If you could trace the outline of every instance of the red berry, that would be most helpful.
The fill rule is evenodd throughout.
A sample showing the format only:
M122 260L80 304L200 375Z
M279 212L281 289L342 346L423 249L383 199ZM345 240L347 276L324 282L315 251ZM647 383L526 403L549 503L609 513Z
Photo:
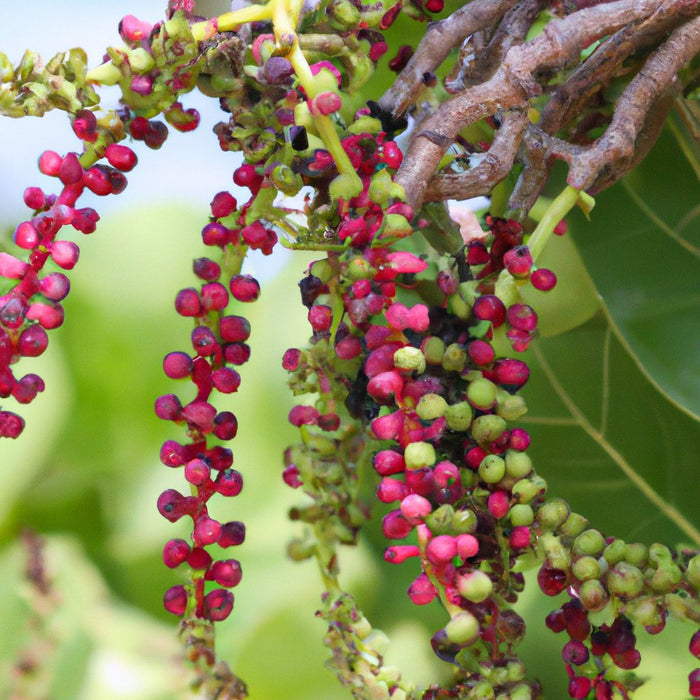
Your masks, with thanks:
M211 518L207 515L203 514L196 518L195 525L192 536L194 544L201 547L212 544L217 540L220 533L220 523L216 520Z
M21 248L29 250L34 248L39 243L40 237L38 231L32 223L27 221L19 224L16 229L14 235L14 242Z
M494 376L496 383L500 384L508 389L518 389L526 383L529 377L530 372L529 368L525 362L512 358L507 358L496 361L494 368Z
M261 186L263 180L262 176L258 174L254 166L249 164L242 165L234 171L233 180L236 185L249 188L253 194L257 194Z
M193 363L191 357L187 354L183 352L172 352L165 356L163 363L164 372L169 377L173 379L181 379L190 375L193 368Z
M428 11L433 13L437 13L443 10L444 4L444 0L427 0L424 7Z
M243 476L236 470L230 468L219 472L219 473L215 481L215 487L217 492L226 497L235 497L240 493L243 487Z
M484 340L473 340L467 347L467 353L474 364L478 366L488 365L495 359L495 352L492 346Z
M201 486L209 480L211 470L208 464L203 459L196 458L191 460L185 465L184 474L187 481L196 486Z
M201 234L204 244L215 247L222 247L228 243L230 235L230 230L223 225L217 222L212 222L203 227Z
M190 553L190 546L185 540L179 539L173 539L166 543L163 552L163 558L165 565L171 568L175 568L187 560Z
M502 325L506 318L506 308L502 300L494 295L483 295L475 300L473 306L473 314L477 319L489 321L496 327Z
M199 326L192 330L191 337L192 345L197 354L201 356L210 356L220 351L220 346L213 332L207 326Z
M207 570L211 565L212 561L212 557L206 550L201 547L196 546L192 550L188 558L187 562L190 567L197 570Z
M121 144L112 143L105 150L105 156L112 167L124 172L128 172L134 168L138 161L137 157L132 149Z
M421 573L411 584L408 589L408 594L412 602L417 605L424 605L430 603L437 595L437 590L433 584L425 573Z
M697 658L700 658L700 629L695 632L690 641L689 647L691 654Z
M234 365L239 366L247 362L250 357L250 348L247 344L239 342L226 344L224 350L224 355L226 362Z
M193 264L193 270L196 276L205 281L209 282L218 280L221 274L221 269L219 264L210 259L205 257L196 259Z
M98 136L97 129L97 120L93 112L89 110L83 109L77 112L73 120L72 128L77 137L85 141L92 143L96 141Z
M255 278L248 274L236 274L230 279L229 287L232 295L237 301L244 302L253 302L260 296L260 286Z
M210 205L213 218L224 218L231 215L237 209L237 201L229 192L223 191L215 195Z
M245 539L245 524L239 521L233 521L222 524L219 536L217 543L220 547L225 548L232 546L237 546L243 543Z
M23 194L23 198L26 205L31 209L36 210L40 210L44 208L46 204L46 197L42 189L38 187L27 187Z
M233 609L234 601L234 597L231 592L223 589L215 589L205 596L204 603L206 617L212 621L221 621L227 618Z
M179 585L178 586L174 586L167 590L164 596L164 606L167 611L178 616L183 616L187 609L188 598L185 586Z
M239 388L241 381L240 375L234 370L225 366L224 368L220 368L212 372L211 379L213 386L220 392L226 394L234 393Z
M512 328L529 333L536 329L538 321L538 315L528 304L516 303L508 307L506 316L508 323Z
M38 324L33 324L22 331L17 342L17 349L20 355L27 357L37 357L43 353L48 345L48 337L45 330Z
M503 263L505 267L512 276L518 278L522 278L527 277L533 265L533 258L527 246L518 246L507 251L503 257Z
M235 587L242 580L242 572L240 563L234 559L216 561L212 564L207 577L212 579L220 585L228 588Z
M175 308L177 313L185 317L195 317L200 315L203 311L202 305L198 292L193 288L189 288L179 291L175 300Z
M578 676L571 679L569 685L569 689L568 689L570 697L576 699L582 699L587 698L592 688L592 683L589 678L582 676Z
M83 177L83 168L79 161L77 154L70 152L63 159L59 168L58 173L59 178L64 185L70 185L79 182Z
M215 436L222 440L230 440L236 437L238 425L235 415L232 412L224 411L217 414L213 422L213 426L212 431Z
M538 571L537 580L542 592L549 596L555 596L562 592L566 587L568 582L568 576L567 572L550 566L546 560Z
M182 406L177 396L173 394L167 394L157 398L154 406L157 417L163 420L178 420L180 417Z
M384 535L387 539L401 539L407 536L414 527L405 517L400 510L394 510L385 515L382 521L382 527Z
M229 302L229 296L228 291L224 285L219 282L211 282L202 286L201 293L202 304L205 311L219 311L225 308Z
M535 289L542 291L549 291L557 284L557 278L554 272L545 268L540 268L531 273L530 278L530 282Z
M101 165L95 165L86 171L83 177L83 182L90 191L99 196L105 196L112 193L112 186L110 178L105 166Z

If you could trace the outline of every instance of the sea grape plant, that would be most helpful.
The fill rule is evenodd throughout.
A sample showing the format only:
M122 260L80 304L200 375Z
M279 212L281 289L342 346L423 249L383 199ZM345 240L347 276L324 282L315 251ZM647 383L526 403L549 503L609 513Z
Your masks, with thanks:
M179 348L164 348L163 370L174 390L155 399L156 417L172 423L171 437L160 446L160 462L172 472L172 487L153 497L159 514L176 525L161 554L174 576L163 596L165 609L176 616L194 690L209 698L245 698L249 688L216 652L216 623L236 614L233 589L246 583L237 554L247 533L232 501L224 521L211 516L209 503L241 495L246 467L233 459L239 420L222 405L222 396L249 390L238 371L251 357L247 311L265 289L244 265L249 250L272 256L279 247L316 254L295 290L308 313L310 340L302 347L278 348L296 403L287 416L300 437L285 449L277 481L304 494L289 516L302 525L287 548L291 559L317 561L322 591L317 615L326 625L325 643L339 681L356 699L459 698L518 700L552 697L519 657L518 646L528 632L518 604L526 583L557 599L545 625L561 638L563 668L571 698L632 698L642 683L637 637L662 632L670 615L688 622L689 653L700 659L700 571L700 533L690 518L646 483L590 423L582 424L653 507L660 509L682 535L678 542L627 542L573 510L546 482L556 466L532 458L526 399L530 373L550 371L537 337L568 289L565 273L542 263L552 236L568 236L566 216L578 207L592 221L578 228L596 227L596 197L640 165L670 123L697 175L699 2L655 0L473 0L465 4L394 0L282 0L239 5L219 16L199 17L193 0L170 0L164 17L152 23L127 14L119 25L120 40L97 62L75 48L46 62L29 50L18 64L0 53L0 113L13 119L64 110L77 140L74 152L42 151L37 162L43 181L23 191L28 213L0 251L0 436L22 441L22 407L52 389L31 368L70 309L70 272L79 261L80 246L64 236L71 228L87 236L99 229L98 198L121 194L144 149L160 150L172 129L188 133L201 121L186 99L194 89L217 102L223 113L211 145L232 154L232 183L222 183L202 216L201 237L209 255L194 259L192 285L174 294L174 310L190 324ZM356 544L365 526L381 518L385 564L411 570L407 597L416 606L441 606L444 623L426 641L450 671L426 687L417 687L405 671L383 664L388 640L341 585L339 546ZM119 106L109 110L99 103L102 86L119 86ZM463 201L488 196L486 209L473 216ZM689 695L700 698L699 668L688 679ZM697 247L682 239L687 255L697 257ZM566 403L566 394L554 379L552 389ZM32 581L43 585L39 566Z

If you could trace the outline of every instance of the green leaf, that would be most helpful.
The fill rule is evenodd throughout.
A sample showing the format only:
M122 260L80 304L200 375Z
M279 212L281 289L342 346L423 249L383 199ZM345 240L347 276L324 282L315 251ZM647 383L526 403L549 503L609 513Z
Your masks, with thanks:
M697 198L698 180L695 171L669 132L664 132L647 159L619 184L596 197L597 205L590 225L573 216L571 229L585 263L604 302L616 335L654 386L681 409L696 419L700 419L700 373L696 372L700 341L700 209Z
M533 434L532 454L537 470L548 482L551 493L566 499L572 507L604 532L631 541L700 544L697 516L697 454L700 449L700 429L693 419L657 392L602 317L600 316L567 334L542 340L528 352L532 375L525 391L529 412L521 421Z

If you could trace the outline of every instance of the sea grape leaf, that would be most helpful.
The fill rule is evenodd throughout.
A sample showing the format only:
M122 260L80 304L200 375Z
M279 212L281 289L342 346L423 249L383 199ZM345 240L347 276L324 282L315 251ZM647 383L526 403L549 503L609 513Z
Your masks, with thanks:
M629 541L700 544L697 512L697 455L700 448L700 427L696 421L655 389L601 314L567 334L541 340L526 355L533 372L524 391L530 412L520 420L533 434L531 451L537 470L548 482L551 494L565 498L574 510L589 518L593 527Z
M656 387L681 409L696 419L700 419L700 373L697 368L700 351L700 207L698 203L699 186L696 171L669 131L665 131L650 154L636 170L611 189L600 194L590 224L575 216L571 217L571 229L582 256L605 305L615 332L641 370Z

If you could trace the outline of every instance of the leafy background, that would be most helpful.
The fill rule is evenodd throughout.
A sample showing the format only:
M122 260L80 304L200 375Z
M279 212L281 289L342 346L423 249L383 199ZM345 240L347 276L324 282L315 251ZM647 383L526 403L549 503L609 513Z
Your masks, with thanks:
M126 192L113 202L99 201L103 222L95 236L81 239L81 260L73 275L65 325L52 333L49 352L25 366L45 377L48 390L23 411L28 425L20 441L0 443L3 486L0 495L0 696L6 697L14 662L40 636L50 641L45 656L51 700L115 699L152 700L178 697L182 687L173 619L161 610L161 592L179 578L159 562L163 541L186 533L158 516L153 503L161 489L180 486L181 476L159 465L158 445L174 433L152 415L153 399L174 387L159 371L163 354L186 347L189 324L171 311L176 290L192 284L191 259L204 254L199 235L212 194L231 185L232 157L219 153L209 129L219 116L203 107L203 126L192 136L173 135L159 154L139 151L141 162ZM521 423L534 435L531 453L551 492L564 497L596 527L630 541L683 543L689 535L677 522L697 528L700 374L698 177L669 131L636 173L598 199L590 224L577 214L570 218L570 235L553 240L545 256L562 281L555 293L533 295L532 302L543 318L543 337L528 357L534 371L525 393L530 411ZM285 348L305 343L309 332L295 286L311 258L276 254L274 261L255 257L248 268L264 280L262 299L243 310L253 326L251 363L242 368L243 386L229 401L241 424L233 452L246 481L242 496L215 505L214 516L246 521L249 537L238 553L245 573L231 618L219 626L220 652L248 682L255 700L338 700L349 697L324 668L323 625L314 618L320 590L314 565L290 563L284 549L294 530L285 513L300 498L281 482L281 452L296 435L284 419L292 404L279 361ZM444 622L438 608L415 609L403 593L415 573L410 564L392 568L382 562L378 512L359 547L343 553L344 580L370 618L393 637L388 662L402 666L417 683L427 683L443 672L429 649L428 636ZM41 122L2 123L3 156L0 160L3 247L9 247L24 186L39 183L32 162L43 148L73 149L64 116L51 115ZM692 663L686 647L693 629L674 623L659 637L642 636L643 672L655 677L636 698L687 698L686 679ZM548 698L565 697L566 678L559 656L562 640L545 629L543 618L559 601L544 599L531 584L520 602L529 630L523 652L531 670L544 681ZM32 622L34 595L24 579L25 554L18 534L28 526L45 537L48 568L58 593L54 608L39 631ZM18 19L36 10L33 31L23 34L9 16L1 25L0 51L11 41L43 49L48 3L33 1L7 7ZM119 13L158 17L161 3L140 3L135 9L75 1L74 22L98 7L104 32L99 45L114 38ZM641 480L662 498L662 508L645 497L633 480ZM70 39L54 29L50 41ZM678 515L675 522L667 516L668 503Z

